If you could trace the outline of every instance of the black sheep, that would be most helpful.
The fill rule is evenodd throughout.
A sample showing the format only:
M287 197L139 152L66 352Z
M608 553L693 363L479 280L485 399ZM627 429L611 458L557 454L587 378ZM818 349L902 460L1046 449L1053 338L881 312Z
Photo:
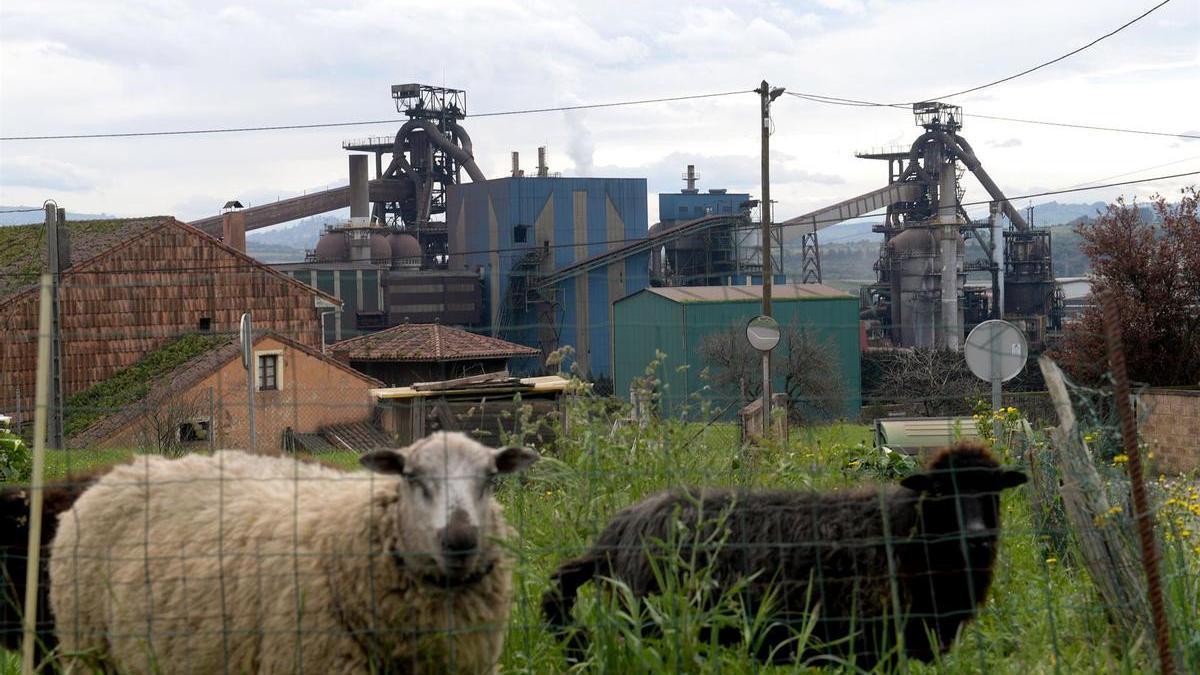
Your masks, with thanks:
M745 610L754 617L768 592L775 591L770 627L762 637L756 658L778 662L806 661L821 656L852 658L858 667L868 668L895 657L897 624L891 621L898 602L907 657L927 661L949 649L961 625L972 619L990 587L999 531L999 492L1027 481L1024 472L1002 468L982 444L963 442L932 455L925 471L903 479L898 486L880 486L833 493L773 491L679 490L653 496L616 514L587 553L559 566L543 599L543 610L551 628L561 638L565 637L579 586L602 577L622 580L640 597L660 590L648 556L661 557L673 522L683 522L691 533L676 545L685 558L696 552L701 563L710 567L721 589L749 578L743 597ZM810 644L799 654L792 636L814 611L817 619ZM692 542L720 539L708 537L720 521L728 530L724 545L692 551ZM578 629L569 643L570 658L579 658L587 637ZM723 630L716 636L723 645L741 643L741 632Z
M28 554L30 491L26 487L10 486L0 489L0 647L14 651L20 651L23 634L22 617L25 597ZM48 484L43 488L43 508L39 573L37 625L37 662L57 644L49 603L49 579L47 563L47 553L57 529L59 514L69 510L79 496L95 482L103 470L95 470L58 483Z

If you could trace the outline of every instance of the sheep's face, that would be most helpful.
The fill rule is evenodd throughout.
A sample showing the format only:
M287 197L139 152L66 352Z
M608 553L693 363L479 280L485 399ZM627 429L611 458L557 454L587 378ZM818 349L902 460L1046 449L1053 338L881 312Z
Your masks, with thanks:
M518 471L538 460L538 454L529 448L519 447L489 448L460 433L438 432L401 451L380 451L364 455L360 462L372 471L400 476L397 525L403 532L397 532L406 550L402 563L432 583L455 585L470 581L486 573L495 562L497 537L493 493L495 478L501 474Z
M1027 481L1027 476L1022 472L997 466L980 466L976 465L938 469L912 475L902 480L901 485L922 494L922 516L925 532L932 535L961 532L969 545L990 549L997 535L999 526L999 493L1005 489L1019 486Z

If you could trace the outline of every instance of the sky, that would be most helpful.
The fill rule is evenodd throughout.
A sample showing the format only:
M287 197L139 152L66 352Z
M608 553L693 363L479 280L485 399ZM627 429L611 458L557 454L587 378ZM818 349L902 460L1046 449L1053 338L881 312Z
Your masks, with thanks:
M0 0L0 136L165 130L395 119L378 126L179 137L0 142L0 205L36 205L51 198L70 211L128 216L170 214L186 220L216 213L229 198L253 205L346 182L345 138L393 134L403 120L389 97L392 83L418 82L464 89L477 162L489 178L507 175L513 149L532 167L538 146L547 145L550 170L572 175L647 177L653 223L656 192L679 190L685 165L696 164L701 186L759 193L759 135L757 94L571 112L472 118L473 113L754 89L762 78L793 91L889 102L919 101L1005 77L1083 45L1152 7L1153 0L885 0L581 2L526 0L519 2L252 2L225 4L210 0L88 2ZM973 118L971 113L1200 135L1200 0L1174 0L1150 16L1076 56L1016 80L952 99L967 115L962 132L988 171L1009 197L1088 184L1200 170L1200 141L1059 128ZM886 165L853 157L856 151L910 144L919 133L908 110L821 105L786 96L773 104L772 193L780 220L875 189L886 183ZM1200 176L1031 200L1090 201L1175 192ZM980 186L966 179L967 200L987 199Z

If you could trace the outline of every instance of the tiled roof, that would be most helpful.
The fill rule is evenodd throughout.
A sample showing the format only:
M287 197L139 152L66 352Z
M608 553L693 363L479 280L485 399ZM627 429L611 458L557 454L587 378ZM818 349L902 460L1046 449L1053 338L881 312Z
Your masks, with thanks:
M206 238L262 271L296 286L335 305L342 304L339 299L277 270L189 225L169 216L79 221L68 221L70 266L65 270L64 276L76 270L83 264L111 253L124 246L133 244L138 237L163 226L172 225ZM0 226L0 304L13 298L18 294L35 286L48 261L43 224L14 226Z
M678 303L717 302L759 302L762 298L762 286L750 286L666 287L652 287L644 290ZM852 294L821 284L775 284L772 288L772 297L776 300L800 300L842 298L853 298Z
M145 387L140 398L116 410L70 438L70 447L86 448L105 439L124 428L144 414L150 407L160 405L185 392L231 360L240 358L241 348L239 337L234 333L214 341L211 348L197 355L170 371L157 377ZM300 351L360 378L369 387L380 387L383 383L305 345L271 331L256 332L255 344L268 337L281 342L291 348Z
M47 252L43 224L0 226L0 298L13 294L37 283L38 277L47 265ZM89 260L125 241L174 220L166 215L153 217L78 221L68 221L66 225L69 235L71 264L77 264Z
M358 361L374 361L429 362L535 356L540 354L539 350L495 338L480 335L438 324L402 324L385 330L335 343L329 349L340 358Z

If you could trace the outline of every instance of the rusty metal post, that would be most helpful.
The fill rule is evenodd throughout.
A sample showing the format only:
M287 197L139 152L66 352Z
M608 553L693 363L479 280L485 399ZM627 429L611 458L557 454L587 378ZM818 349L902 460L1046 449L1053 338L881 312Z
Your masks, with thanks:
M1146 495L1142 463L1137 441L1136 426L1131 398L1131 388L1126 367L1121 334L1119 311L1111 291L1105 291L1100 295L1109 365L1114 381L1114 401L1119 417L1123 450L1128 457L1128 464L1136 523L1141 547L1143 565L1146 576L1155 637L1162 674L1171 675L1175 672L1170 643L1169 625L1165 613L1159 566L1159 557L1153 531L1154 525Z

